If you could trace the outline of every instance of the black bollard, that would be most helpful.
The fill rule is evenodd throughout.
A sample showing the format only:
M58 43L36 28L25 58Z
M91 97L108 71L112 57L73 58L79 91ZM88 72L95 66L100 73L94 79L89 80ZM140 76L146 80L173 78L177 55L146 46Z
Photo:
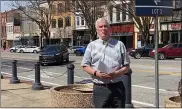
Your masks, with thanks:
M126 97L125 106L127 108L133 108L134 107L132 103L132 97L131 84L131 77L132 71L133 70L129 69L129 72L123 76L123 81L125 88Z
M3 75L1 73L1 79L3 79Z
M40 81L40 64L38 61L35 65L35 82L32 87L32 90L43 90L44 88Z
M67 74L68 72L67 77L67 84L69 85L70 84L74 84L74 70L75 66L72 64L68 64L67 67Z
M20 83L20 81L17 76L17 60L13 60L12 65L12 76L10 80L10 84L13 84Z

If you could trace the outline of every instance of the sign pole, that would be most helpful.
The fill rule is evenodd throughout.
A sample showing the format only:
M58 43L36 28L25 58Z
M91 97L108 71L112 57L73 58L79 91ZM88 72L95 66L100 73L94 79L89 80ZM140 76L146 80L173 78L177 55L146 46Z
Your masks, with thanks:
M156 15L155 18L155 104L156 108L159 108L159 73L158 58L158 15Z

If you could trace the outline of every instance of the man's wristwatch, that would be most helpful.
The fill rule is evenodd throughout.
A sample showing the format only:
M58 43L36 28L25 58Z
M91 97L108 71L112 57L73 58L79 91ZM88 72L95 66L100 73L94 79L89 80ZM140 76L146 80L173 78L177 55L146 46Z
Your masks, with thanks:
M96 70L94 73L94 76L98 76L96 75L97 71Z

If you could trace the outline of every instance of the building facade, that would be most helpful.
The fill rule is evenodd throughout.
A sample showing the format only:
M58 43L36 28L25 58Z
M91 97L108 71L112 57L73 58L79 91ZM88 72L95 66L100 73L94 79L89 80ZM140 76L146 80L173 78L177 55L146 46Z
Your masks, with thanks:
M173 15L169 17L164 17L160 19L161 37L161 41L164 43L178 43L178 42L182 43L182 1L176 0L174 0L173 3L174 7L173 11Z
M105 15L105 16L110 23L110 33L111 37L121 41L125 44L126 48L135 48L135 44L137 39L136 37L135 28L134 24L131 18L126 14L120 11L120 7L121 3L119 1L115 1L115 4L111 3L108 5L108 9ZM127 4L126 6L128 6Z
M11 10L6 12L7 15L6 18L7 16L6 20L7 18L6 23L6 34L7 32L6 44L7 48L11 47L15 45L19 44L19 43L18 39L19 40L21 36L21 32L20 28L21 24L20 18L21 16L21 12L17 9L13 9Z
M65 1L54 1L52 5L52 13L51 13L53 17L52 17L50 29L50 43L54 44L58 43L63 42L67 45L73 45L73 29L75 28L74 21L74 15L69 8L68 3ZM44 6L46 6L45 4Z
M88 27L86 24L86 22L84 18L80 12L76 12L75 15L75 24L74 37L75 35L74 40L74 45L80 46L86 44L88 44L89 43L91 38L90 39L90 35Z
M112 37L123 42L125 45L127 49L141 47L142 45L142 41L141 34L139 30L136 26L134 22L133 21L132 16L130 16L125 12L121 11L121 6L122 3L119 1L115 1L115 3L113 3L111 2L108 6L106 14L105 12L105 17L107 18L110 23L110 31L111 37ZM154 41L154 26L153 22L150 26L149 33L150 31L149 41L150 39L149 43L153 43ZM129 2L127 3L122 5L123 6L122 8L127 8L127 10L130 6L130 4Z
M7 36L6 29L7 15L7 12L3 12L2 14L1 12L1 30L2 28L1 33L1 40L2 38L1 43L1 47L4 46L8 46L6 44L6 40Z
M20 40L22 45L28 45L37 46L41 45L39 43L40 32L39 27L36 22L34 22L24 14L22 12L21 17L22 15L20 30L21 28L21 38ZM27 14L32 16L36 16L34 12L31 11L31 9L32 8L26 7L24 8Z

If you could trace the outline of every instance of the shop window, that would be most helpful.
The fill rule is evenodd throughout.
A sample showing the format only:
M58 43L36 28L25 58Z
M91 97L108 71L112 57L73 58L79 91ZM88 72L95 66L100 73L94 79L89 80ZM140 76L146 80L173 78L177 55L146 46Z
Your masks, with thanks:
M66 19L66 26L71 26L71 20L70 22L71 18L68 16L64 19Z
M56 19L52 19L52 28L56 28Z
M58 20L58 28L64 27L63 26L63 20L64 19L60 18Z

